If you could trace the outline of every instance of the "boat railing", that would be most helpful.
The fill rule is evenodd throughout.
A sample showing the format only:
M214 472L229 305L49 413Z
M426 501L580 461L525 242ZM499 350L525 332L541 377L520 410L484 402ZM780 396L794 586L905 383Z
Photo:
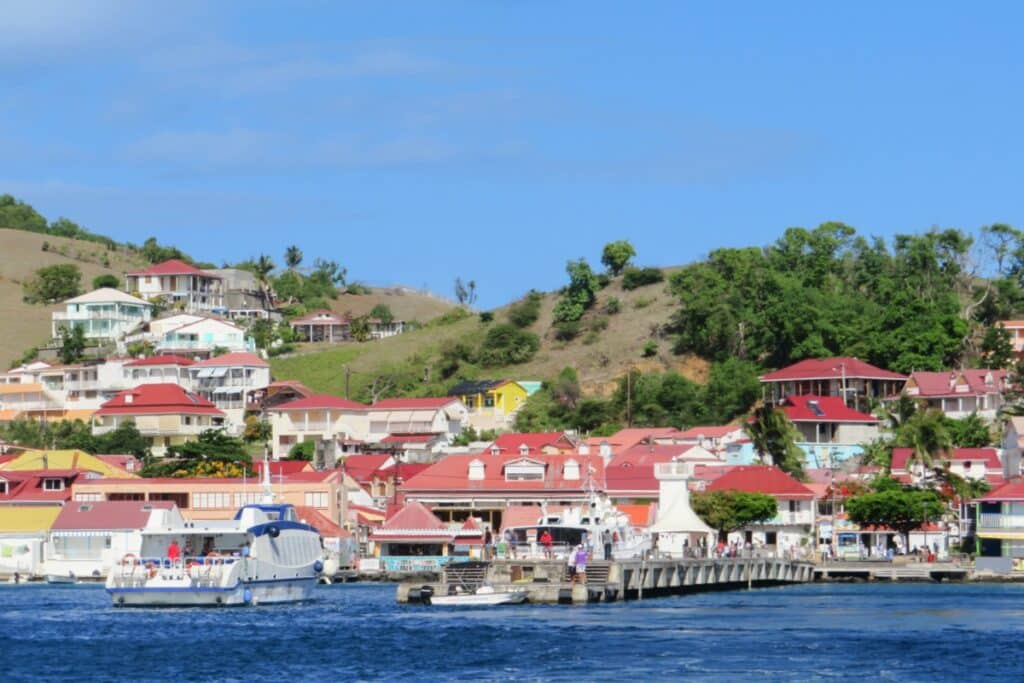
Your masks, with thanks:
M231 556L210 555L199 557L184 557L172 559L165 557L139 557L129 554L124 557L119 564L116 576L121 586L141 586L151 579L174 580L188 579L195 585L218 585L228 567L243 558Z

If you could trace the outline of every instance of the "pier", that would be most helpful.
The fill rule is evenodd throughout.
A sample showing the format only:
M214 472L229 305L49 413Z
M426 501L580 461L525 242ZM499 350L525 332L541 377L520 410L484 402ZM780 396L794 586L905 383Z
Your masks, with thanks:
M439 582L406 581L397 586L398 603L420 602L420 591L427 586L437 595L448 595L460 591L471 591L482 585L492 586L496 591L525 590L531 603L572 604L640 599L699 592L775 586L812 582L815 577L814 565L810 562L757 557L721 559L637 559L590 562L586 568L586 582L572 583L568 578L566 563L561 560L528 560L514 559L452 564L445 567Z
M923 563L857 561L845 562L829 562L816 566L814 571L816 580L828 581L849 580L876 581L961 581L969 579L970 569L953 562L943 562Z

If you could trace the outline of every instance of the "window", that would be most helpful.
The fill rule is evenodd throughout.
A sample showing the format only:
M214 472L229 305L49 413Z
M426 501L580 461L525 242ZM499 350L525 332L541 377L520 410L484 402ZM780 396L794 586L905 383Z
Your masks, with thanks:
M794 513L799 511L799 502L794 500L788 501L789 507L789 512Z
M325 509L328 507L328 492L305 492L305 506L310 507Z
M233 507L230 493L222 492L197 492L192 495L193 503L193 507L199 509L224 509Z
M260 502L262 495L260 492L248 492L244 493L234 493L234 507L238 508L248 504L255 504Z
M485 475L484 462L475 459L469 463L468 477L470 480L479 481L484 479Z
M544 479L545 473L545 467L543 464L527 461L527 462L508 463L505 468L505 481L539 481Z
M5 480L0 480L0 494L6 494L9 492L8 489L8 482Z
M62 491L65 487L63 479L48 478L43 480L43 489L47 491Z
M580 480L580 465L576 460L570 459L565 462L563 468L563 476L565 480Z
M484 407L492 408L495 404L495 399L493 394L486 394L484 397Z

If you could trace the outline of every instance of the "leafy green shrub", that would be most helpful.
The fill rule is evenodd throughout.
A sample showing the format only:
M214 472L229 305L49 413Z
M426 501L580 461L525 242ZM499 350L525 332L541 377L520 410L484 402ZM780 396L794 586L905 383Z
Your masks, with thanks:
M532 290L522 299L509 307L507 315L509 322L519 328L526 328L533 324L539 318L542 296L537 290Z
M81 272L76 264L56 264L37 269L34 275L23 283L23 290L24 300L28 303L49 303L61 301L77 296L80 292L80 286Z
M664 281L664 274L661 269L652 267L640 268L629 267L623 273L622 285L623 289L630 290Z
M596 343L600 341L601 337L600 333L594 330L591 330L583 337L582 342L585 345L591 345Z
M489 311L483 311L479 313L480 323L487 324L493 322L494 316L493 312Z
M267 349L267 352L270 357L274 357L287 354L293 352L295 349L295 345L291 343L284 343Z
M345 294L358 295L366 295L372 292L371 288L361 283L355 282L348 284L345 289Z
M114 274L103 274L94 278L92 282L93 289L108 288L113 288L115 289L119 287L120 283L119 279Z
M460 306L451 309L431 321L432 326L444 326L453 324L473 315L468 309Z
M578 321L567 321L556 323L553 327L555 339L561 341L569 341L577 337L580 333L581 325Z
M498 324L489 329L480 349L478 359L481 365L488 367L525 363L533 358L540 346L540 341L537 335L517 328L510 324Z
M312 461L315 453L315 441L302 441L292 446L288 454L288 460L293 460Z
M604 289L611 283L612 279L608 274L604 273L599 273L596 277L597 284L599 289Z
M642 353L643 357L652 357L656 355L658 351L658 343L652 340L648 340L644 345Z
M633 302L633 307L638 310L645 308L654 302L655 298L640 297Z
M609 315L614 315L620 312L621 308L621 303L619 299L615 297L610 297L607 301L604 308L605 313Z

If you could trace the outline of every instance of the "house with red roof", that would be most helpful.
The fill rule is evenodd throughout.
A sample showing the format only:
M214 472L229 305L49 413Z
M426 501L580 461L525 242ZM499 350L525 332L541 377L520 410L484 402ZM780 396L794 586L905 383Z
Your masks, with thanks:
M854 357L835 357L820 359L805 359L787 367L762 375L760 379L766 403L775 405L790 397L808 394L817 396L841 397L846 404L856 409L865 411L869 409L870 400L881 400L899 393L907 379L904 375L879 368Z
M576 438L564 432L540 432L536 433L507 433L499 435L484 451L489 454L497 456L501 455L516 454L521 456L542 455L564 455L577 454L579 447L579 443Z
M326 309L320 309L292 319L289 323L297 340L308 342L322 342L333 343L353 339L352 327L353 319L347 315L341 315ZM400 334L404 331L404 322L400 320L383 320L376 318L367 318L365 321L370 339L380 339Z
M159 457L165 455L169 447L195 440L203 431L218 428L224 424L225 414L209 401L175 384L164 383L160 384L145 384L120 392L112 399L106 402L93 414L92 432L95 436L113 431L125 422L132 421L141 434L150 439L152 453Z
M605 492L616 503L633 503L639 501L657 500L661 486L655 475L655 466L660 463L681 462L708 465L722 465L721 459L696 444L674 445L645 445L641 444L619 452L605 465Z
M933 460L932 467L948 467L951 472L965 479L986 481L993 487L1002 485L1006 480L1003 473L1003 466L996 448L954 448ZM893 477L908 483L920 483L930 471L926 472L924 466L912 460L913 448L893 448L890 470Z
M975 413L987 420L993 420L1004 403L1003 395L1008 388L1008 371L996 369L963 369L941 372L916 371L910 375L903 390L904 395L925 403L928 407L940 410L950 418L961 419Z
M976 561L976 569L994 571L1001 573L1024 573L1024 480L1019 478L1007 482L982 496L976 503L976 545L979 556Z
M265 410L272 428L271 454L276 459L285 458L296 444L307 441L326 444L332 454L342 453L341 442L366 440L369 429L369 420L366 405L328 394L313 394L302 398L276 405Z
M849 407L840 396L822 396L811 394L789 396L780 403L780 407L800 433L801 438L798 443L807 454L808 465L812 467L828 467L860 454L863 450L861 444L878 439L880 419Z
M390 516L380 528L374 530L369 538L373 546L373 556L379 560L379 569L388 574L405 574L421 572L437 572L448 562L481 557L484 529L474 518L468 517L460 523L445 523L427 506L417 501L410 501Z
M456 521L470 515L479 516L492 528L500 528L503 511L509 504L552 505L578 505L589 500L590 487L602 492L605 487L604 462L600 455L550 454L534 451L523 455L513 448L511 452L448 455L402 483L400 490L406 500L417 500L430 506L442 519Z
M184 525L184 520L172 501L111 501L79 502L71 501L63 506L49 530L44 548L44 572L51 575L99 578L104 577L128 553L140 556L143 530L161 527Z
M810 553L814 549L813 529L815 522L815 492L779 468L772 466L739 466L730 468L705 487L707 491L737 491L766 494L776 499L778 510L774 518L763 523L750 525L741 531L730 534L729 540L760 545L781 553L800 552L806 547Z
M734 424L725 425L705 425L692 427L682 431L674 439L679 443L692 443L700 446L706 450L724 459L725 455L731 448L747 439L743 426Z
M365 439L375 445L375 449L404 455L407 461L423 461L449 444L463 429L467 423L468 410L458 397L431 397L427 398L395 398L379 400L367 408L369 432Z
M270 384L270 368L268 363L256 354L248 352L231 352L191 364L188 370L191 378L191 386L194 392L215 404L227 417L226 423L230 432L236 434L241 434L244 429L244 420L249 404L247 399L249 392L266 387Z
M224 291L222 277L202 270L176 259L172 259L152 266L125 274L125 289L146 300L161 299L173 307L180 308L188 312L206 312L224 308Z

